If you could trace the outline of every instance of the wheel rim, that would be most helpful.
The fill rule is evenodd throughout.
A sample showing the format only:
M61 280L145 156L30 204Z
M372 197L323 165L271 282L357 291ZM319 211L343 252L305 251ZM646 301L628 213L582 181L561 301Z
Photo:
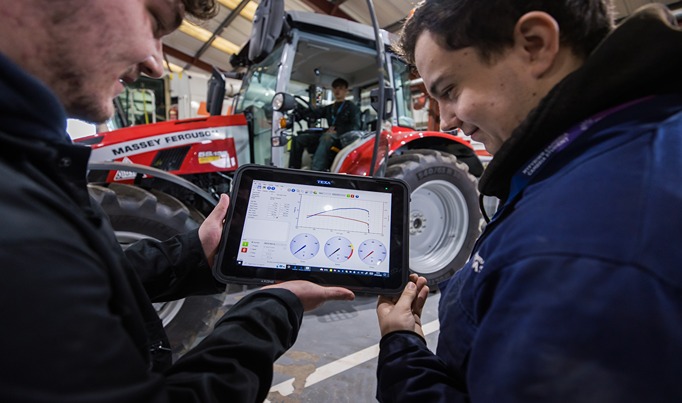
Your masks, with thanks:
M430 274L441 270L454 260L460 251L465 241L469 222L469 216L466 201L463 194L456 186L449 182L441 180L434 180L423 184L412 193L410 207L410 269L420 274Z
M158 315L162 321L164 327L168 325L175 317L183 306L185 299L159 303L152 303ZM122 231L115 231L116 238L121 246L124 250L132 244L143 239L156 239L147 235L134 232Z

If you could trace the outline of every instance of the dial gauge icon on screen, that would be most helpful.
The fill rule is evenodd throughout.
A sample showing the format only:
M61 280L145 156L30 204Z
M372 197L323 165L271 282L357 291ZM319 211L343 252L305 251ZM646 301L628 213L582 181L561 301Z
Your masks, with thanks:
M348 260L352 256L353 252L353 245L347 238L339 236L330 238L326 243L325 242L324 251L326 255L331 261L336 262L343 262Z
M364 262L369 265L376 266L382 263L387 257L387 252L386 248L383 243L377 240L373 239L369 239L361 243L358 248L358 257Z
M316 237L310 234L306 233L302 233L297 235L291 240L290 245L290 250L293 255L298 258L302 260L306 260L312 258L317 255L320 246L318 241Z

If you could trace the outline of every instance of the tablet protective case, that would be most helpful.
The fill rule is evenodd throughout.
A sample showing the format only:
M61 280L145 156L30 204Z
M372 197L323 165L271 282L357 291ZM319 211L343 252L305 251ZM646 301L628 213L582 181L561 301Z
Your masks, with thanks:
M227 219L214 269L215 278L226 283L251 284L266 284L295 279L309 280L320 284L342 286L358 291L386 294L401 292L407 279L409 263L408 231L409 193L406 183L397 179L376 178L250 165L244 165L237 171Z

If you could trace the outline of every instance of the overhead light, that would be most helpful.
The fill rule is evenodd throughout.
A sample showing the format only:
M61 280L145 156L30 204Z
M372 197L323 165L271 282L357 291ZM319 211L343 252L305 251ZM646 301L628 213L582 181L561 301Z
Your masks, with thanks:
M193 24L185 20L184 19L178 30L200 41L205 43L211 38L212 34L210 31ZM236 54L240 49L240 47L233 43L219 36L217 36L211 44L211 46L228 54Z
M176 64L164 60L163 63L166 70L166 71L173 72L181 72L183 69L184 68Z
M249 20L249 21L253 21L254 16L258 5L254 1L250 1L244 8L240 13L241 16ZM239 5L240 1L236 0L218 0L219 3L231 10L234 10Z
M218 36L213 40L212 46L230 55L238 53L240 49L240 47L233 43L227 40L222 37Z

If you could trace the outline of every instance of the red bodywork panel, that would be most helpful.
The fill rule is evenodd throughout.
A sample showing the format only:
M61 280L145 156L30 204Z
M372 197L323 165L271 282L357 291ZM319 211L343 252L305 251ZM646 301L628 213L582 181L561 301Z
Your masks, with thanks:
M239 165L234 138L248 139L247 121L243 114L171 121L130 127L78 139L74 141L90 145L92 149L91 162L115 161L138 164L163 169L173 174L182 175L221 172L227 173L235 171ZM418 131L408 128L393 126L391 131L385 131L380 144L379 162L406 144L421 138L441 138L450 142L457 142L473 149L470 142L463 138L447 133L432 131ZM375 141L371 139L361 144L347 155L339 168L339 172L365 176L369 175ZM107 182L128 182L135 177L135 173L119 171L108 173Z
M244 114L171 121L125 128L75 140L92 146L91 162L117 161L144 165L163 169L173 174L180 175L214 172L231 172L237 170L238 164L234 137L248 138L247 122ZM108 181L123 181L131 179L131 174L120 172L111 172ZM162 150L167 154L159 154ZM175 149L176 153L171 152Z
M380 144L380 148L388 149L388 155L384 155L384 158L388 158L395 151L410 142L420 138L430 137L431 138L436 137L445 139L451 142L458 142L472 149L471 142L463 138L446 133L429 131L416 131L413 129L396 126L393 126L390 134L385 130L386 136L384 136L386 143ZM374 145L374 141L371 140L364 143L360 146L349 153L339 168L339 172L365 176L369 175Z

